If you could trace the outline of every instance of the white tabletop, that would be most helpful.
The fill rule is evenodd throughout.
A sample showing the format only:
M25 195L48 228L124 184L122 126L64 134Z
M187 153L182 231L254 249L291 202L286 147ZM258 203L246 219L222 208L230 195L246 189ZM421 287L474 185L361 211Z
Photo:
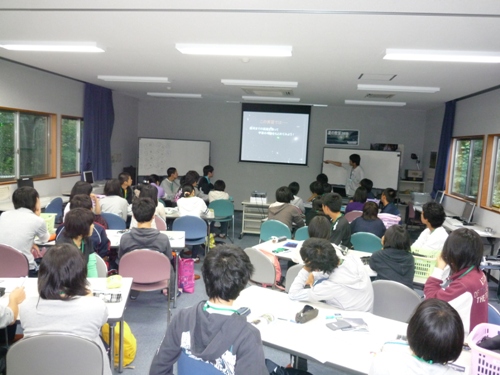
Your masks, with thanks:
M44 197L40 197L40 200L41 208L45 208L50 202L52 200L57 197L61 197L63 200L63 202L67 202L69 201L69 197L65 196L46 196ZM6 211L13 210L15 209L11 199L7 200L4 200L0 201L0 211Z
M185 244L185 231L159 231L162 233L167 235L169 239L172 248L184 248ZM119 230L115 230L107 229L106 234L110 242L111 247L119 247L121 236L128 231Z
M500 233L496 232L490 232L486 231L486 227L474 224L475 225L464 225L462 224L458 225L454 225L450 222L449 218L446 218L442 226L447 230L449 231L453 231L460 228L466 228L474 230L477 233L482 237L487 238L500 238Z

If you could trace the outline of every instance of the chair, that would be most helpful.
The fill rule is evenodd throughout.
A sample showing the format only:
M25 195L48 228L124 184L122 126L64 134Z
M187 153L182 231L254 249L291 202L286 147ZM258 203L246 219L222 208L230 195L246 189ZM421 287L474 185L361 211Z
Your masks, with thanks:
M377 280L372 283L374 294L374 299L373 314L383 317L407 323L411 317L414 311L421 301L421 297L415 291L400 283L390 280Z
M407 206L406 209L405 221L406 227L408 230L408 226L412 225L413 226L417 226L420 228L426 227L424 226L426 225L422 223L419 213L417 216L417 212L414 210L414 206L412 201L409 201Z
M298 241L302 241L307 239L309 238L308 227L309 226L304 226L302 227L297 229L295 233L294 239Z
M178 375L219 375L223 373L218 370L210 363L195 359L189 356L182 350L177 363L177 370Z
M373 252L381 249L382 247L381 239L375 235L371 233L365 232L356 232L351 237L351 242L355 250L363 251L373 253Z
M495 307L490 304L488 304L488 323L498 325L500 325L500 313Z
M356 211L351 211L345 214L344 216L350 224L354 219L355 219L361 216L362 216L363 213L364 212L355 210Z
M56 224L57 223L62 223L63 211L63 201L61 197L57 197L53 199L47 204L47 205L44 210L44 213L54 213L57 215L55 219Z
M260 230L260 242L268 241L272 236L280 237L284 236L288 239L292 238L291 232L288 226L281 222L276 220L267 220L262 223Z
M155 214L154 218L157 230L161 231L165 231L167 230L167 226L165 220L163 220L160 216L156 215Z
M285 281L285 292L288 293L290 288L290 287L300 271L305 266L302 264L296 264L288 269L286 274Z
M28 337L21 340L12 345L7 353L7 366L9 375L43 374L60 375L65 375L69 373L73 375L94 375L103 374L104 366L110 366L104 359L104 354L98 344L85 338L70 334L54 333L49 334L42 334Z
M222 200L217 200L213 201L209 204L209 208L214 209L214 221L223 222L227 222L232 221L232 238L228 238L234 243L234 204L230 200L226 200L220 199Z
M253 283L272 285L274 290L276 278L276 271L274 265L269 258L265 255L259 250L254 248L247 248L243 251L249 256L251 262L254 267L254 272L250 279Z
M376 216L382 220L386 228L386 229L394 225L399 225L400 221L401 221L401 217L396 215L385 213L380 213Z
M98 277L101 278L106 278L107 276L108 271L107 266L105 262L99 255L95 254L97 263L97 269Z
M0 244L0 277L8 277L12 278L23 277L27 276L29 272L29 265L27 257L23 253L18 250L14 248L4 244Z
M121 230L125 230L126 228L126 222L119 216L115 214L111 213L101 212L101 216L105 219L108 225L108 229Z
M207 233L207 224L204 220L199 217L195 216L183 216L175 219L172 225L172 231L185 231L185 245L200 245L206 243Z
M135 250L125 254L121 259L119 265L119 274L123 277L132 277L133 281L131 289L138 291L154 291L158 290L169 289L171 266L169 258L157 251L144 249ZM167 322L170 322L170 294L177 292L169 290L167 297Z

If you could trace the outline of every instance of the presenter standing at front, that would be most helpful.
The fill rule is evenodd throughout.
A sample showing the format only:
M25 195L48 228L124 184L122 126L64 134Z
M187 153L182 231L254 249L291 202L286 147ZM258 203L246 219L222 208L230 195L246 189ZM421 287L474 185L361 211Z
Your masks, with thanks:
M360 161L361 159L359 154L351 154L349 157L349 163L344 163L337 161L328 160L324 160L324 164L331 164L336 166L345 168L347 172L347 177L345 187L347 197L352 197L359 186L360 181L364 178L364 174L363 170L360 166Z

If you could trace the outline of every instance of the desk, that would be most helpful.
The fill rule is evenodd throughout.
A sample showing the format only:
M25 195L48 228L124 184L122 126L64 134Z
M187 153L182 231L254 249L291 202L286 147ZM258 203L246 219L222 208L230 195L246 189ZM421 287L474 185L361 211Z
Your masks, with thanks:
M121 322L120 327L123 327L124 316L124 312L132 284L132 278L122 278L122 288L109 290L114 292L121 291L122 297L122 301L115 303L106 303L108 311L108 321L110 328L110 335L109 339L110 345L110 364L113 371L114 357L114 332L116 323ZM37 284L38 280L37 278L28 278L24 279L14 278L2 278L3 282L0 285L6 288L6 294L0 298L0 303L6 307L8 303L8 293L17 286L21 285L23 281L27 298L28 297L37 296L38 292ZM106 278L89 278L88 280L93 291L109 291L106 287ZM119 346L119 373L123 372L123 329L120 329L120 333L119 337L120 341Z
M500 238L500 233L496 232L487 232L485 227L478 225L454 225L450 222L449 218L446 218L442 226L448 231L451 232L458 229L462 228L466 228L471 229L478 233L481 237L486 239L491 248L490 255L493 255L495 241Z
M0 211L6 211L13 210L15 209L11 199L7 200L4 200L0 201ZM45 197L40 197L40 200L41 208L44 208L55 198L59 196L47 196ZM63 203L65 203L69 201L69 197L65 196L60 197L63 199Z

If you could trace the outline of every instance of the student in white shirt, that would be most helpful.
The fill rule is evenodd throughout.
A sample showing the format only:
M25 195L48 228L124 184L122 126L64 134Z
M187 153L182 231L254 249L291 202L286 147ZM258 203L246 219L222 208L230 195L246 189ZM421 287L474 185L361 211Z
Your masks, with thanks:
M423 205L421 220L427 227L420 235L416 241L412 245L412 249L416 250L420 249L435 250L440 253L448 236L447 231L442 226L445 220L445 214L443 206L436 202L428 202Z
M347 172L347 178L345 186L346 194L348 197L352 197L359 186L361 181L364 177L364 172L360 165L361 158L359 154L351 154L349 157L349 163L344 163L337 161L328 160L324 160L324 164L331 164L336 166L345 168Z
M195 190L193 186L188 184L182 186L182 193L181 197L177 202L179 212L179 216L195 216L202 217L200 216L208 214L208 209L203 199L195 196Z
M300 185L296 182L295 181L291 183L290 183L288 187L293 195L293 199L290 203L295 206L299 208L303 215L304 213L305 215L305 209L303 201L303 199L297 196L298 193L300 189Z

